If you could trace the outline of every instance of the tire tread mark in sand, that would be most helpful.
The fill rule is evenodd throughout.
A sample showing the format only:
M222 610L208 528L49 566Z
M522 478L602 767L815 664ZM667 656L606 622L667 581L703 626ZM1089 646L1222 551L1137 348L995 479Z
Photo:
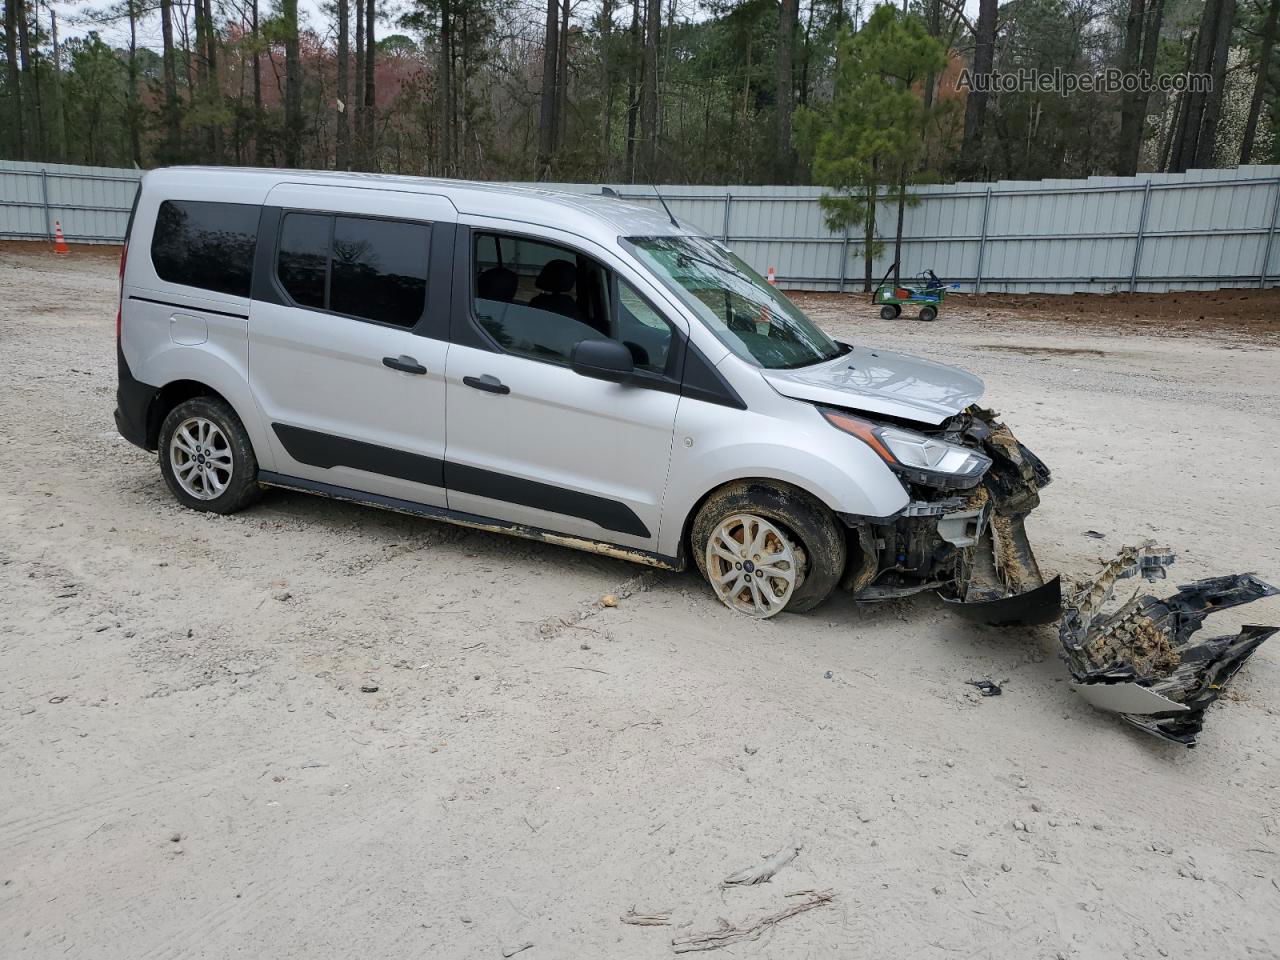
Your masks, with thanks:
M228 768L249 763L265 763L271 758L266 754L250 757L238 756L224 763L197 773L175 777L155 783L146 784L86 803L74 805L54 812L18 817L0 824L0 850L11 849L32 836L78 820L89 822L97 820L116 812L125 804L135 800L148 799L174 792L169 788L195 787L211 784L225 784Z

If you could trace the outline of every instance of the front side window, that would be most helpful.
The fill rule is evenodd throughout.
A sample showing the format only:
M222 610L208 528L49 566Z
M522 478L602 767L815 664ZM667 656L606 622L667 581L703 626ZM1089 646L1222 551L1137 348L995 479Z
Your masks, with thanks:
M742 358L766 368L796 368L838 357L841 349L786 298L725 247L708 238L695 236L630 237L625 243L638 259L712 330L730 350Z
M199 201L165 200L160 205L151 244L152 261L158 276L168 282L241 297L249 297L260 210L258 205Z
M476 233L474 240L474 312L481 325L507 352L554 363L568 363L575 344L585 339L617 339L630 349L637 368L660 374L665 372L673 330L625 281L617 280L618 299L615 307L611 292L612 274L596 261L566 247L511 235Z
M408 328L416 326L425 308L429 237L429 225L413 222L289 212L283 217L277 261L277 275L281 285L297 305L332 311L347 316Z

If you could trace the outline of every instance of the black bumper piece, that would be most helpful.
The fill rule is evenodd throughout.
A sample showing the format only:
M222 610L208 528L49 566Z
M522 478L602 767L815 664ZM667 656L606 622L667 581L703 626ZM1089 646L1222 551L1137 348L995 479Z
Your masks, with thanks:
M117 345L118 371L117 406L114 413L116 427L122 437L136 446L149 451L154 451L156 447L155 440L150 431L149 416L152 404L158 392L157 388L141 382L134 378L122 351Z

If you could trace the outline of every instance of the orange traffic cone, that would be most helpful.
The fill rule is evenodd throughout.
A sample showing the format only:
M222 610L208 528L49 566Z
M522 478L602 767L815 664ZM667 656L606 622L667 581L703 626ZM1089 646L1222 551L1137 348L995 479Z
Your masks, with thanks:
M59 221L55 221L55 243L54 250L55 254L64 255L71 253Z

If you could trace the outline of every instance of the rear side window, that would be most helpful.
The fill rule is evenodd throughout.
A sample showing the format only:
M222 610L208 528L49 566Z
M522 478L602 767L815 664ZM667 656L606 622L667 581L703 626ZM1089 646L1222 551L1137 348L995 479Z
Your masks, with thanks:
M407 328L415 326L424 313L430 226L422 223L357 217L288 213L283 220L276 270L281 285L297 305Z
M249 297L260 210L257 205L196 201L165 200L161 203L151 245L152 261L158 276L168 282L241 297Z

